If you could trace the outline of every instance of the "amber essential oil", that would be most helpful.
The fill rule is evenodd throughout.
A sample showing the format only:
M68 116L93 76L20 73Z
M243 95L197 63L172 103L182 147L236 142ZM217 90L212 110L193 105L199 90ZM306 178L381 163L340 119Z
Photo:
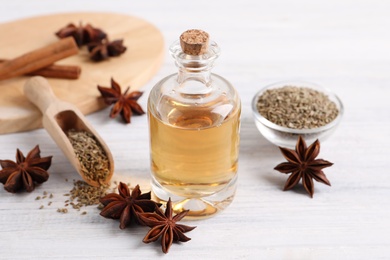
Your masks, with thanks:
M149 112L149 117L151 140L151 168L153 176L158 183L165 188L175 194L182 197L191 197L195 198L200 197L209 196L223 189L235 178L237 172L239 137L240 111L236 108L220 125L214 125L215 115L207 111L187 111L168 124L163 122L155 115Z

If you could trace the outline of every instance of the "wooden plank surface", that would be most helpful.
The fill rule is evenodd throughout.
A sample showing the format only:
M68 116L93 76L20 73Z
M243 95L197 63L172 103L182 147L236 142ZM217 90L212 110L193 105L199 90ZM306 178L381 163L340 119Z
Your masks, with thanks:
M34 17L0 24L0 31L5 37L0 37L0 58L10 59L32 50L45 46L56 41L57 37L53 34L71 22L77 25L81 22L91 24L95 27L100 28L107 33L110 40L124 39L124 45L127 46L127 51L119 57L113 57L108 60L100 62L91 61L88 57L88 52L85 46L80 50L79 54L59 61L58 64L77 65L81 67L82 71L80 78L76 80L48 79L56 95L59 99L75 104L85 115L103 108L104 104L96 98L101 95L97 90L96 85L110 86L110 78L114 77L124 88L130 85L133 90L141 88L156 72L161 64L164 51L164 45L163 38L160 32L155 26L144 20L133 16L102 12L100 13L67 13ZM0 81L0 134L34 129L41 126L40 113L23 95L22 89L27 77L18 77L12 79Z
M119 1L114 4L110 1L68 0L63 6L52 0L30 1L14 0L2 5L0 19L4 21L45 13L84 10L117 11L144 18L156 25L162 32L168 44L177 39L181 32L190 28L206 29L222 49L221 57L216 61L214 72L226 77L237 88L242 100L242 117L238 188L234 201L225 211L213 218L201 221L187 221L186 224L199 226L187 235L193 239L186 243L173 245L168 255L163 255L159 243L145 244L141 241L147 230L143 227L133 229L119 230L119 222L101 218L96 208L87 208L87 216L71 210L66 214L60 214L55 211L64 205L64 196L72 187L71 181L78 176L59 149L44 130L0 136L0 159L13 159L17 147L26 152L39 143L43 155L54 155L50 179L30 194L9 194L0 187L0 258L5 259L253 259L325 259L390 259L390 185L389 179L390 117L390 33L390 3L386 1L325 0L235 1L153 1ZM250 104L252 98L259 88L274 82L288 79L300 79L321 84L334 91L342 100L345 106L345 115L338 129L321 147L320 157L335 164L324 170L331 183L331 188L316 182L314 198L310 199L301 187L287 192L281 191L287 176L272 170L283 158L278 149L260 135L253 122ZM104 109L87 117L108 144L113 154L116 168L114 180L130 181L132 185L139 183L143 192L150 188L148 129L146 116L134 117L130 126L108 118L109 109ZM176 71L173 61L166 52L166 58L161 70L144 88L145 93L138 102L145 108L149 91L158 80ZM46 206L47 200L34 200L46 190L54 195L52 206Z

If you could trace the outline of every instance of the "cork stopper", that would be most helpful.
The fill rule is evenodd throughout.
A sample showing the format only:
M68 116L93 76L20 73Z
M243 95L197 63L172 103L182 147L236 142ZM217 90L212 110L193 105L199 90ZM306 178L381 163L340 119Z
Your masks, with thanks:
M185 54L197 56L205 53L208 51L209 39L209 35L207 32L200 30L196 29L192 29L186 31L181 34L180 39L180 44L182 49Z

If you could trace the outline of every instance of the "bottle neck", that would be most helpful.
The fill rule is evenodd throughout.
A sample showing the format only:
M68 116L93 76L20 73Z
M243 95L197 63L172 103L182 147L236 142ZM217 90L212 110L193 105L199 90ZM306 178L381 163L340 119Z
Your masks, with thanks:
M179 68L177 80L177 82L180 84L186 83L184 82L189 81L193 81L191 80L197 81L203 83L207 88L210 84L211 78L211 71L212 67L210 63L206 66L198 66L197 68L196 64L193 64L193 66L184 66L182 64L178 65Z
M211 90L211 70L213 66L214 62L219 56L220 50L218 46L215 42L211 42L208 52L201 55L191 55L184 53L180 45L179 41L177 41L171 45L170 50L171 54L175 60L176 65L179 69L177 79L179 93L192 95L201 94L199 95L208 94Z

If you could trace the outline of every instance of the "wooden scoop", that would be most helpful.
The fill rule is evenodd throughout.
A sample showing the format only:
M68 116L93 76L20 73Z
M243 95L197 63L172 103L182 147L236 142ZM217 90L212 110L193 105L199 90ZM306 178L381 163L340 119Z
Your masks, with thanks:
M24 86L24 93L29 100L39 108L43 115L42 121L44 127L86 183L87 182L89 185L97 187L101 185L97 182L86 178L86 177L82 171L80 163L66 134L70 129L74 129L81 132L83 130L94 135L106 153L109 163L109 174L104 182L105 184L109 182L113 174L114 166L112 155L108 147L99 135L93 128L76 106L72 104L59 100L54 94L49 84L45 78L38 76L29 79Z

